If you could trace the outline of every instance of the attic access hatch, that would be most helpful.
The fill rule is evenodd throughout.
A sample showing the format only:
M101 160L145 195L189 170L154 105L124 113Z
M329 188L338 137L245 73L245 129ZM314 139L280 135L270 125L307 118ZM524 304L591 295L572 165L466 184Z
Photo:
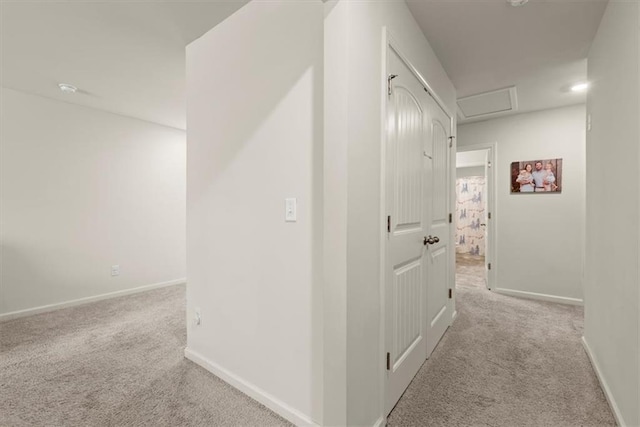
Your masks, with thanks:
M474 119L504 113L513 112L518 109L516 87L510 87L497 90L474 95L458 99L457 103L461 119Z

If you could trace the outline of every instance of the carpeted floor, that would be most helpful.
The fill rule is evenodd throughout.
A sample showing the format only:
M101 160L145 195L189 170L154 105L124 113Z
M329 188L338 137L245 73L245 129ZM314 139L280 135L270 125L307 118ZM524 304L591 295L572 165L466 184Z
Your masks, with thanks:
M185 286L176 286L1 323L0 325L0 426L266 426L291 424L183 357L185 343ZM513 298L488 292L480 278L483 261L463 260L457 276L457 301L458 317L430 358L421 369L389 417L390 426L614 426L614 420L580 342L582 331L582 309L575 307Z
M492 293L485 288L482 276L484 260L463 259L456 275L457 307L458 317L430 358L422 367L388 419L389 426L615 426L615 422L580 340L583 327L583 313L580 307L519 299Z
M486 284L484 278L484 266L485 260L484 256L477 256L466 254L456 254L456 286L468 286L486 288Z
M272 426L291 425L266 408L183 357L183 350L186 344L185 311L185 286L174 286L157 290L14 320L0 324L0 426Z

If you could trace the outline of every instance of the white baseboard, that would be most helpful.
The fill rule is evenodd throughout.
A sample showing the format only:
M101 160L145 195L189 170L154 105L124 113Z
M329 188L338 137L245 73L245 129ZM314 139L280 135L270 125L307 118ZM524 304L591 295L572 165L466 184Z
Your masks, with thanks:
M492 288L494 292L510 296L532 299L553 302L572 305L576 305L583 306L583 300L581 299L557 296L553 295L543 294L531 292L501 288Z
M319 426L314 421L304 414L290 406L251 383L243 379L189 348L185 348L184 354L186 358L194 362L240 391L268 408L297 426Z
M64 302L53 304L32 308L0 314L0 322L6 321L22 317L48 312L56 310L80 305L98 301L128 295L165 287L186 283L186 278L179 279L142 286L134 288L122 290L94 296L82 298Z
M373 427L385 427L387 422L386 417L382 416L375 422L375 423Z
M608 385L602 374L601 370L598 363L589 346L584 336L582 338L582 343L585 350L598 379L605 396L614 415L617 424L621 427L626 427L623 417L615 401Z

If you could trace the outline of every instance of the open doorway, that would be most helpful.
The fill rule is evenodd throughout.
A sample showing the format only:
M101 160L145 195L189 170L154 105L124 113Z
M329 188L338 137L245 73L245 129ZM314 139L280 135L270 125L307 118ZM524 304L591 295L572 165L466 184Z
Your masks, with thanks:
M456 157L456 209L454 214L455 230L456 276L456 283L467 285L485 287L491 290L493 283L492 265L494 257L492 233L494 228L492 223L493 215L493 168L495 147L489 145L472 147L459 147Z

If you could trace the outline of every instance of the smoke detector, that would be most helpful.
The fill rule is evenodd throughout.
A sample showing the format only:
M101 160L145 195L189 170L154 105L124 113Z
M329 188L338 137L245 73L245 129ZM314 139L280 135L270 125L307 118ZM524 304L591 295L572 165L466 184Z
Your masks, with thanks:
M74 93L78 90L77 87L74 86L69 84L63 83L59 83L58 86L61 91L67 93Z
M528 2L530 0L507 0L507 1L511 6L516 7L522 6Z

